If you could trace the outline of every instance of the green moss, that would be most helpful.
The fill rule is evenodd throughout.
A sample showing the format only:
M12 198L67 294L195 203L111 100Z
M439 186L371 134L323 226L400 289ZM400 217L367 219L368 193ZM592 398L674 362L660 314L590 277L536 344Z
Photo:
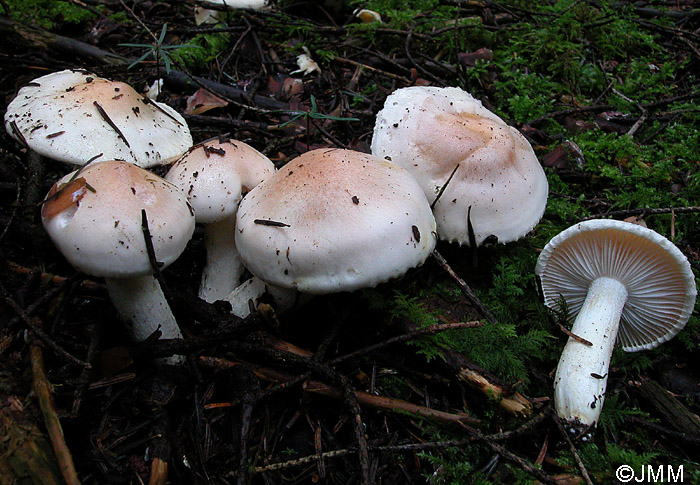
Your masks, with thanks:
M200 34L186 42L194 47L184 47L170 52L170 56L176 64L182 65L189 69L208 69L213 61L219 56L226 52L230 45L230 34L226 33L214 33L210 34Z
M10 10L10 17L19 22L44 28L49 29L65 24L78 24L94 18L95 14L68 1L56 0L5 0Z

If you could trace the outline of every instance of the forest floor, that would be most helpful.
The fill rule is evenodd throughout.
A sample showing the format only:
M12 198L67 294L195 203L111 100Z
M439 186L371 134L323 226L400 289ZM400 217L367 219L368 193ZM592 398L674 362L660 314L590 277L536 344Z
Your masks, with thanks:
M103 281L76 273L52 244L41 224L38 206L55 181L73 169L58 162L31 163L25 148L3 131L0 141L0 483L62 483L109 484L212 483L622 483L626 465L640 478L644 472L682 473L686 483L700 483L700 327L695 314L677 337L655 350L631 354L615 350L605 405L598 427L573 434L553 413L552 376L567 336L557 325L563 317L545 309L533 273L539 250L557 233L586 218L633 219L666 236L686 255L696 276L700 268L700 5L686 0L643 2L566 0L547 2L459 0L282 1L266 11L239 10L220 12L219 23L195 26L192 0L0 0L0 108L3 112L20 87L49 72L78 68L146 90L158 77L165 80L159 99L184 115L196 143L225 133L262 151L279 167L302 152L321 147L344 147L369 153L375 118L390 92L412 85L461 86L528 138L547 173L550 190L545 216L528 236L512 243L469 248L439 242L439 256L401 277L370 290L317 297L279 316L265 306L243 321L230 315L225 304L208 304L196 298L204 255L201 227L179 260L163 271L170 303L186 338L180 341L132 343L110 305ZM187 354L187 362L179 367L153 365L154 356ZM360 7L380 13L383 22L364 23L353 13ZM297 57L309 54L319 69L298 73ZM59 418L65 440L50 440Z

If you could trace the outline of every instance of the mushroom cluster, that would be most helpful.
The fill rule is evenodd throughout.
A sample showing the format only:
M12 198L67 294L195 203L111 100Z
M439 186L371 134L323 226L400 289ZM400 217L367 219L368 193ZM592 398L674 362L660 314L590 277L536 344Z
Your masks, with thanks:
M139 342L159 329L165 339L183 337L154 274L171 263L184 251L197 223L203 224L207 258L198 295L207 302L228 301L235 315L247 316L250 303L268 292L282 309L291 305L300 293L308 295L348 291L378 285L423 264L435 248L438 238L477 247L487 241L512 242L531 231L543 215L548 193L547 178L527 139L467 93L457 88L413 87L395 90L377 115L370 154L335 148L311 150L289 161L279 171L265 155L243 142L222 136L194 145L185 121L174 109L141 96L128 85L102 79L84 71L70 70L42 76L21 89L6 111L5 124L8 133L38 154L83 167L57 181L42 204L42 221L51 239L74 267L90 275L104 277L113 303ZM598 220L579 223L553 238L540 253L535 272L540 278L546 306L556 308L563 302L574 325L555 374L554 392L557 414L570 421L590 426L598 422L605 395L609 365L616 341L628 352L652 348L670 339L684 327L695 305L695 279L686 258L669 240L651 230L624 222ZM175 161L164 179L142 168ZM254 276L239 284L246 270Z
M16 97L9 103L5 116L5 126L8 133L30 150L30 156L38 156L83 167L56 181L43 203L41 213L43 225L53 242L73 266L89 275L104 277L112 303L129 328L133 338L139 342L158 330L163 338L182 338L181 333L154 272L169 265L181 254L194 231L194 213L180 189L141 167L151 167L171 162L181 156L193 143L186 121L176 110L139 94L128 84L106 80L83 70L65 70L39 77L20 89ZM178 363L182 357L174 356L165 362Z

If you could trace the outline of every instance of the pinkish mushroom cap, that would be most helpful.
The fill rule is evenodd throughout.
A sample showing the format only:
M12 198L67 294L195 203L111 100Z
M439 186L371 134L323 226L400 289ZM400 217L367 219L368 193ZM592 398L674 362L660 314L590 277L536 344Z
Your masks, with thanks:
M484 107L480 102L461 89L417 86L397 90L388 97L383 108L377 116L372 143L372 154L406 168L419 182L433 207L440 239L469 244L469 221L472 225L476 244L479 245L490 236L495 236L502 243L516 240L532 230L544 213L548 192L548 182L532 148L523 135Z

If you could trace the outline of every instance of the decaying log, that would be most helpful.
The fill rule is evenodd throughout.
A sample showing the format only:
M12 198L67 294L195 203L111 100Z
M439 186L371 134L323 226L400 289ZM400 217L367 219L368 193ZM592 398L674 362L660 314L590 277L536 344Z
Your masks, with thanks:
M125 58L80 41L52 33L42 29L25 25L7 18L0 17L0 36L4 39L5 45L19 52L25 52L28 47L41 50L53 55L64 56L68 55L100 62L107 65L126 65L130 62Z
M700 418L692 412L678 399L654 380L645 380L633 388L642 400L643 404L647 404L653 407L671 427L680 433L687 435L696 439L700 439Z
M0 485L20 483L38 485L58 485L64 483L52 450L50 442L43 432L33 421L26 411L24 405L19 399L13 396L0 396L0 403L0 461Z

